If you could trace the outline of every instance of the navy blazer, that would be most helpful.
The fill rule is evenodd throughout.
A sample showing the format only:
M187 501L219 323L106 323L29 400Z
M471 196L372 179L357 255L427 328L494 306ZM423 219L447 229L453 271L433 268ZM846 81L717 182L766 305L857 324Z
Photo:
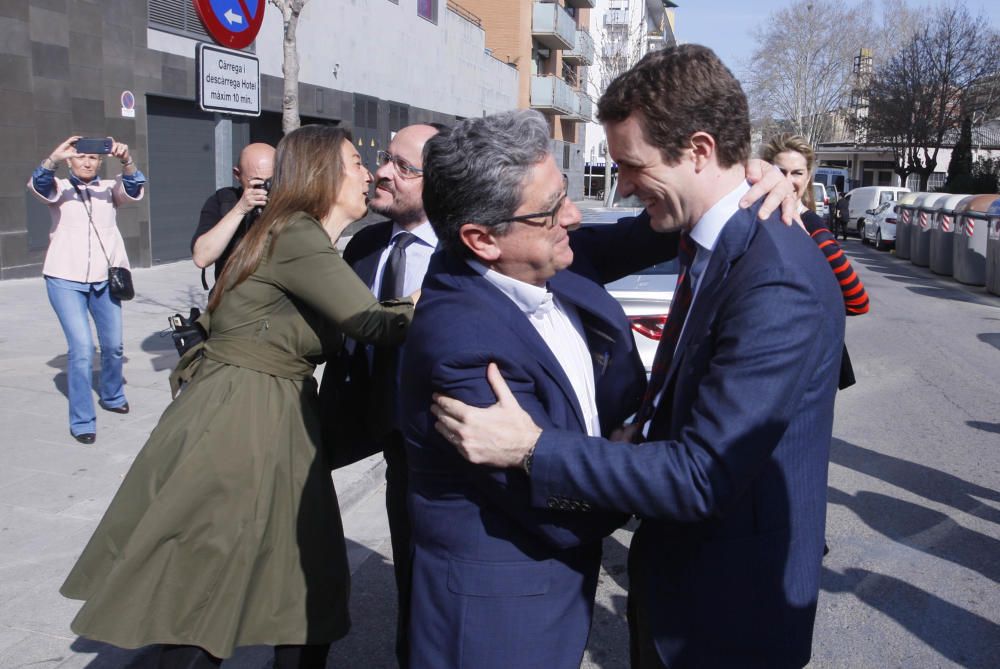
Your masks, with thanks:
M327 446L333 468L347 465L381 451L386 437L392 431L396 392L394 381L385 371L386 366L373 370L365 345L347 342L342 348L328 354L319 394L322 410L323 443ZM344 251L343 257L363 282L370 287L373 283L381 254L391 241L393 221L387 220L364 227L354 234ZM396 365L396 349L374 347L373 357L391 357L390 368Z
M757 223L756 207L736 213L726 224L705 273L669 371L668 383L651 422L648 442L628 447L568 431L545 428L535 449L531 480L534 503L542 508L555 499L570 499L604 509L636 513L642 520L631 547L632 579L645 585L635 596L664 663L672 669L718 667L801 667L809 661L824 538L828 459L844 331L843 297L825 259L808 234L775 221Z
M434 417L429 411L432 393L440 392L473 405L488 406L496 400L486 380L486 365L495 360L520 402L540 426L585 433L581 410L568 378L544 341L515 303L461 260L439 251L432 259L403 355L403 427L410 470L410 509L413 528L411 634L411 668L578 669L586 647L601 556L601 539L623 523L627 516L614 512L577 513L587 505L567 502L558 509L533 509L527 476L520 470L501 470L469 464L434 430ZM594 364L596 394L602 430L611 430L636 410L645 387L645 375L622 309L600 284L676 255L676 236L655 235L645 217L572 233L575 263L549 281L550 292L579 311Z

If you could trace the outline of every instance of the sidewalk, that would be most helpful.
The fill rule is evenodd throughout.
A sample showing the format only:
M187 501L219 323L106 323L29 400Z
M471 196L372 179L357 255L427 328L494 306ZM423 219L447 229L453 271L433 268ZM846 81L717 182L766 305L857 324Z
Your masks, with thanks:
M4 321L0 329L0 423L3 427L0 501L0 603L0 669L19 667L143 667L134 653L121 653L77 638L68 627L80 604L60 597L57 590L110 501L135 456L170 401L168 376L178 357L169 335L162 335L168 316L205 303L199 272L190 261L133 270L137 297L123 306L126 392L132 411L126 416L98 410L97 442L89 447L79 444L69 435L65 369L67 345L40 278L0 281L0 304L4 305ZM377 455L333 473L343 516L357 508L358 525L345 522L352 572L385 542L376 512L382 503L377 493L383 484L384 460Z

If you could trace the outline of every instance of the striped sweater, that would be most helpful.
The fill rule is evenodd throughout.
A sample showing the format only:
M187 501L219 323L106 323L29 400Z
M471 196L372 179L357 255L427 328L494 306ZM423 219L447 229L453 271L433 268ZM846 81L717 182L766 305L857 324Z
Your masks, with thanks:
M846 255L831 232L823 223L819 216L809 210L800 214L806 229L824 254L840 285L848 316L864 314L869 311L869 299L863 283L851 265Z

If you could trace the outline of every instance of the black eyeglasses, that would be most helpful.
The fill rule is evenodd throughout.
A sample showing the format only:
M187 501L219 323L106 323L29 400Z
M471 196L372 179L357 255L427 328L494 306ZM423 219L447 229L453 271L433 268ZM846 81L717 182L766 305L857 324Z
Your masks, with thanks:
M377 151L377 162L380 167L390 162L393 164L398 174L405 179L411 179L421 177L423 173L423 169L415 167L400 157L392 155L385 151Z
M519 222L531 225L540 226L550 229L556 226L559 212L568 195L564 193L559 199L552 210L548 211L521 215L495 221L495 223ZM542 220L532 220L534 219L544 219Z

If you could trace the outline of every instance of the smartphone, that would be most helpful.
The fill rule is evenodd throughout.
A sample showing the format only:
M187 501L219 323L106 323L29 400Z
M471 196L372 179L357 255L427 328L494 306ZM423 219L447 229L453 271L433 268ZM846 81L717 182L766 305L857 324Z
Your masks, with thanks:
M110 154L113 146L112 138L106 137L104 138L81 138L76 141L74 145L77 152L81 154Z

